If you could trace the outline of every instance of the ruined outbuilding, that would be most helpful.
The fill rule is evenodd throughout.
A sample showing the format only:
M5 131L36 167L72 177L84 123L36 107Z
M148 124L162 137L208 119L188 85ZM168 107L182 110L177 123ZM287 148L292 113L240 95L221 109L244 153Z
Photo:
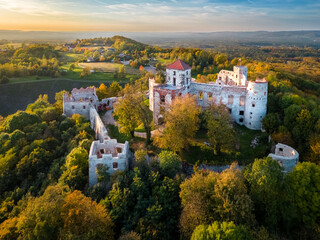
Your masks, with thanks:
M89 154L89 185L92 186L97 183L97 169L101 166L105 166L110 174L118 170L123 170L127 169L128 165L129 145L127 141L124 144L118 143L116 139L111 139L106 128L97 111L97 109L102 108L108 110L113 110L113 105L116 101L116 98L110 98L99 101L97 96L95 87L84 89L73 89L70 96L66 92L63 96L63 111L66 116L70 117L74 114L79 114L85 116L90 122L90 126L95 132L95 137L97 140L92 142Z
M284 172L289 172L293 170L293 169L297 164L299 160L299 154L296 150L289 146L284 144L278 143L275 147L274 153L270 153L268 156L275 160L284 168Z

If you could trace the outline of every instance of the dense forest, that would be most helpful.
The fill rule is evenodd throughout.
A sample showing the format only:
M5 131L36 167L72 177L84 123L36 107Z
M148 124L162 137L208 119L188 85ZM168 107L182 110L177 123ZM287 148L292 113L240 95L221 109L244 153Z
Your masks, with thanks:
M122 37L117 36L112 38L85 39L75 41L72 51L61 45L39 44L10 48L0 52L0 78L4 84L13 77L34 76L62 77L67 53L78 54L80 60L95 55L97 48L103 46L115 49L104 53L104 62L127 60L134 69L151 64L161 71L167 63L179 58L192 66L192 72L197 81L204 82L214 81L219 69L231 69L242 58L242 63L248 67L248 78L264 77L269 81L268 112L262 124L266 132L261 134L261 149L255 150L248 146L250 152L255 153L254 158L240 159L240 150L234 147L239 140L236 133L247 131L229 123L230 115L223 107L215 106L205 110L199 109L192 98L181 99L174 102L165 120L163 134L151 140L150 132L155 129L144 92L148 89L148 78L153 75L142 71L123 88L117 82L123 78L118 76L110 87L102 84L96 89L99 99L115 96L123 96L114 110L114 116L119 126L108 126L109 133L120 142L128 140L134 157L129 169L109 176L104 169L98 170L98 184L92 187L88 186L88 154L94 135L88 120L79 114L68 118L62 115L62 96L65 91L57 92L54 102L48 102L48 95L42 95L24 110L0 119L0 239L195 239L319 239L320 225L320 51L314 48L282 47L237 47L225 49L158 48L139 43ZM285 174L282 167L275 161L267 157L271 145L280 142L296 148L300 155L300 161L292 172ZM219 173L199 168L200 163L230 164L230 168ZM147 133L147 140L134 137L134 132L140 129ZM197 142L199 138L209 141L210 146ZM159 71L155 76L158 81L163 81L163 77ZM213 161L205 159L209 154Z

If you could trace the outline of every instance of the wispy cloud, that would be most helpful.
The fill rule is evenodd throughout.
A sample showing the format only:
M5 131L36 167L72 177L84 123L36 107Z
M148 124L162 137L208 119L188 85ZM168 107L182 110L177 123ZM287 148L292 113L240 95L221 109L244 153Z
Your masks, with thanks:
M109 28L112 26L115 28L119 26L130 31L136 29L140 30L152 28L162 30L169 29L179 31L206 30L210 31L219 30L244 30L244 28L250 30L272 28L277 27L277 20L280 26L287 26L291 25L292 27L299 22L299 26L306 24L305 28L311 28L307 26L315 26L317 24L310 25L310 22L316 21L320 22L320 4L310 0L303 1L304 5L298 0L285 0L281 1L275 0L164 0L153 0L149 1L141 0L125 0L121 1L111 0L93 0L91 1L83 0L0 0L0 14L5 12L7 16L12 16L24 14L39 20L40 25L42 19L51 19L52 24L57 20L63 21L67 25L80 23L84 26L101 27ZM286 21L290 19L291 23Z

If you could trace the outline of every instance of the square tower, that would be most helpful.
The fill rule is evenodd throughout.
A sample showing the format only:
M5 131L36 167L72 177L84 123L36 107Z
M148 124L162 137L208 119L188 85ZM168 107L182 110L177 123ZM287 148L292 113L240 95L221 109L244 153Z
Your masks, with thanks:
M179 59L173 63L167 66L166 69L166 75L167 73L166 79L166 83L168 86L172 86L178 88L189 87L191 82L191 67Z

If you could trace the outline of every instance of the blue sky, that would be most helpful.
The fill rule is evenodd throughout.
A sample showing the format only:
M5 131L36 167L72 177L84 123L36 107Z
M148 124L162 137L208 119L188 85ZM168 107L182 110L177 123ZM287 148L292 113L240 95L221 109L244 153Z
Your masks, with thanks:
M283 30L320 30L320 0L309 1L283 0L214 0L170 0L165 1L157 0L147 1L137 0L133 1L95 0L0 0L0 29L31 30L66 31L145 31L183 32L187 31L194 32L226 31Z

